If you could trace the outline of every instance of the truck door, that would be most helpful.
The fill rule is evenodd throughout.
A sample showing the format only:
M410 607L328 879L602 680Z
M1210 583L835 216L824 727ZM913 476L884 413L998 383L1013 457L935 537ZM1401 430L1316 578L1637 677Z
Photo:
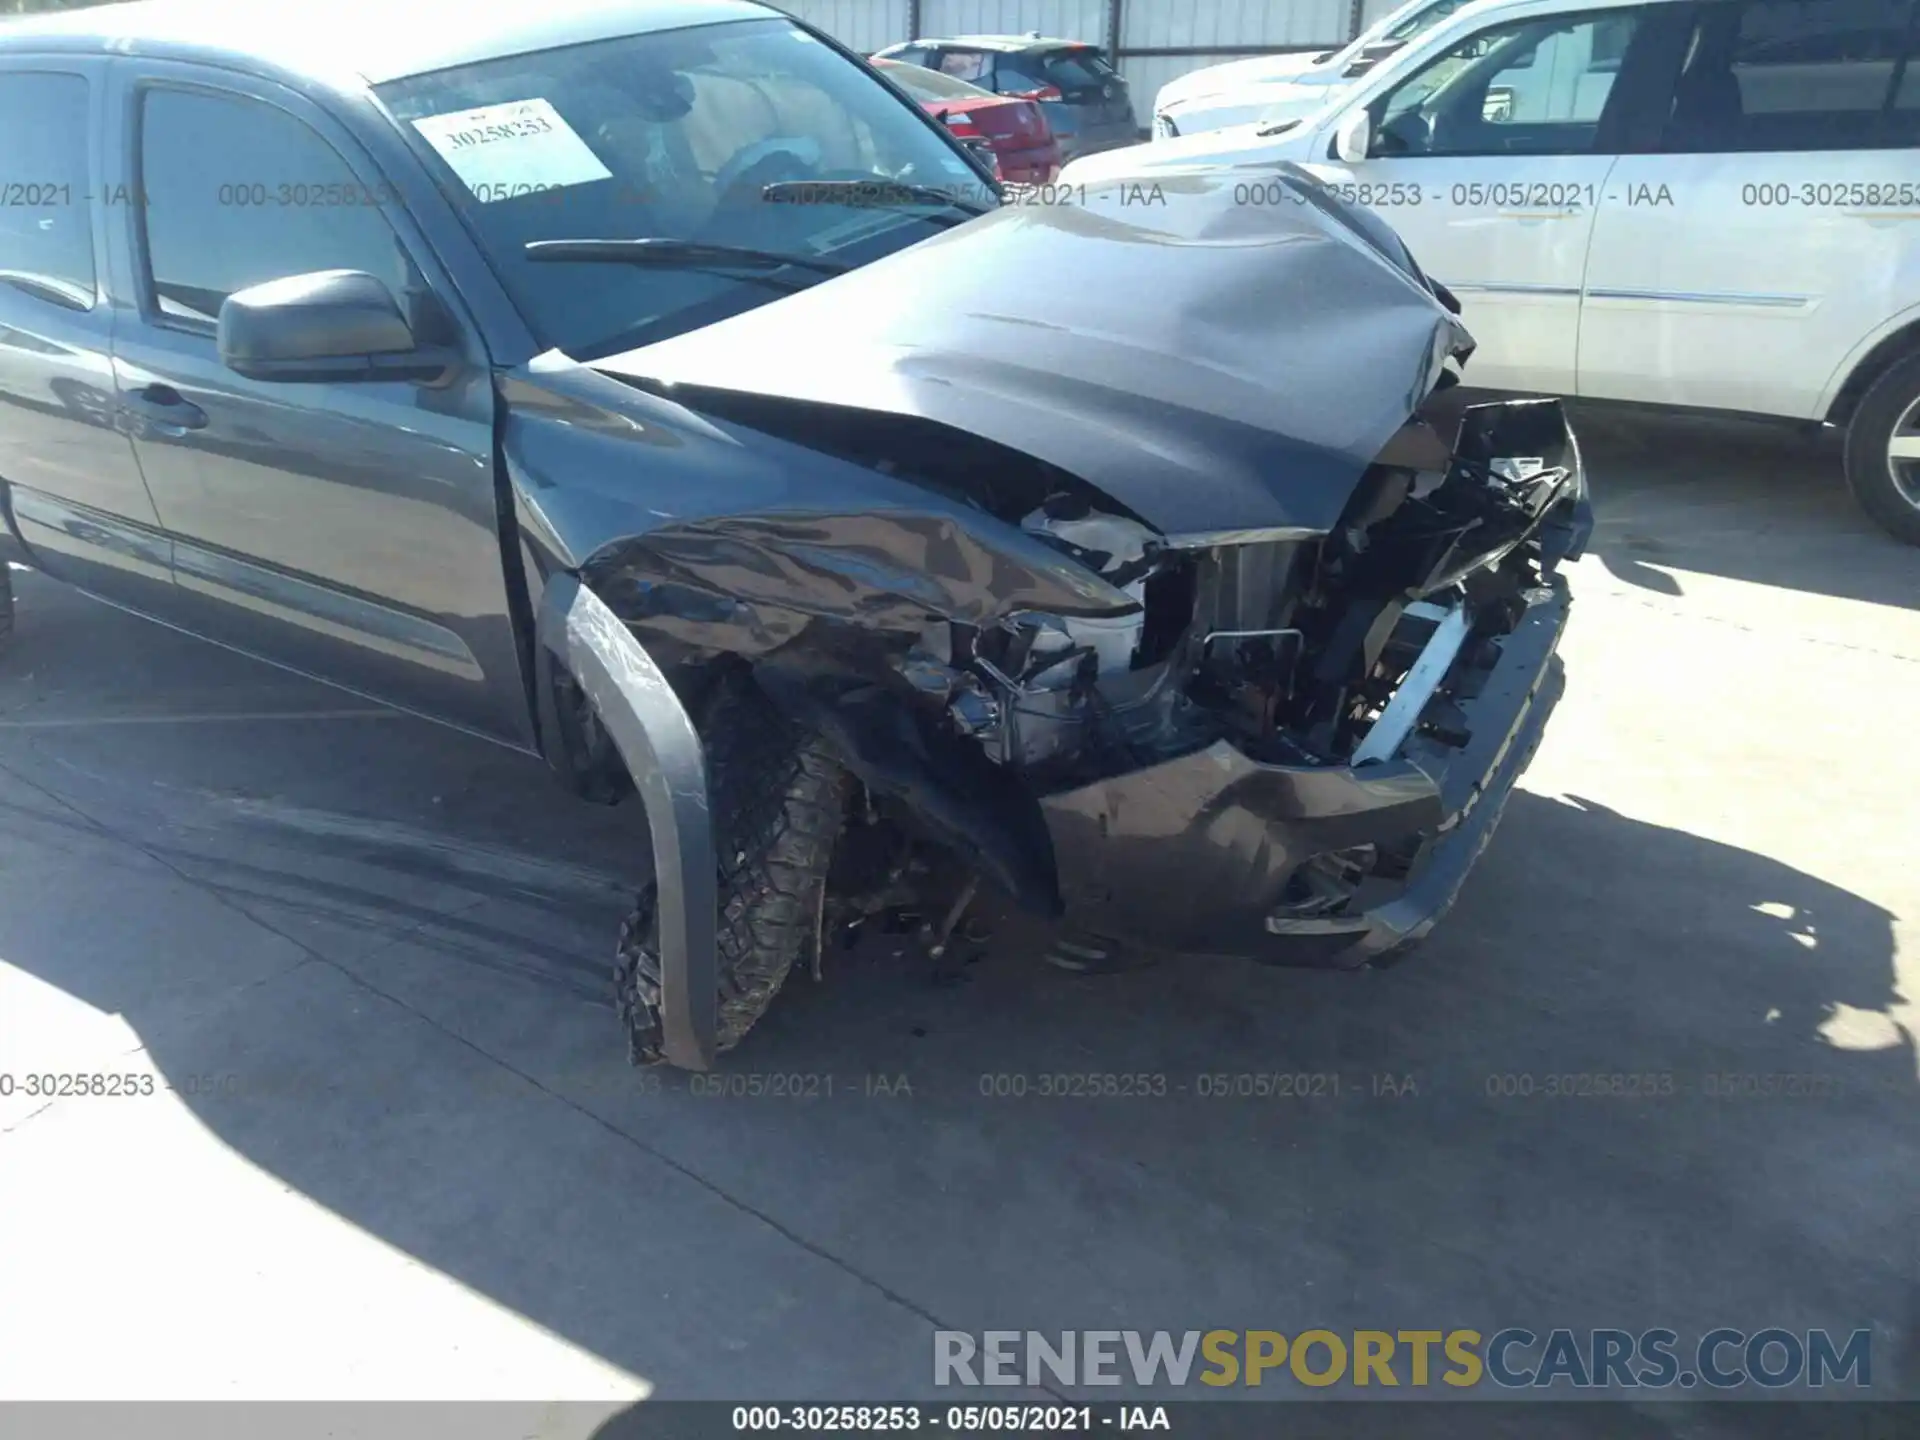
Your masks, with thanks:
M113 313L104 296L105 260L97 229L100 209L114 201L98 182L98 123L107 66L98 60L9 56L0 67L0 123L8 163L0 181L0 468L13 518L35 561L54 575L110 599L166 618L173 590L167 544L127 437L118 426L110 357Z
M113 131L123 142L124 181L148 202L128 212L118 261L129 302L114 335L114 375L141 468L173 547L176 582L192 629L281 664L510 743L529 743L529 718L507 598L495 490L492 378L482 346L386 182L343 125L304 97L224 71L130 58L115 65ZM325 268L364 271L382 279L417 323L437 326L472 362L446 385L387 379L331 384L267 382L243 378L220 363L214 333L221 302L240 288Z

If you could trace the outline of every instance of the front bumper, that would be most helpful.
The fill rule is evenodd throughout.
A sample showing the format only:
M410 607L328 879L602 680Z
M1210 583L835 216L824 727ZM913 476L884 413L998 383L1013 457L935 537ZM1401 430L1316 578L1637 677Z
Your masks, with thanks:
M1354 766L1297 767L1256 763L1224 740L1194 754L1043 799L1070 923L1092 934L1151 949L1253 958L1271 962L1353 967L1386 957L1420 940L1449 907L1489 838L1515 782L1527 765L1563 685L1556 649L1571 608L1566 583L1556 577L1536 589L1471 699L1458 702L1471 737L1457 749L1417 740L1391 759ZM1310 861L1371 845L1383 852L1416 848L1396 889L1371 897L1365 885L1336 910L1299 906L1297 876Z

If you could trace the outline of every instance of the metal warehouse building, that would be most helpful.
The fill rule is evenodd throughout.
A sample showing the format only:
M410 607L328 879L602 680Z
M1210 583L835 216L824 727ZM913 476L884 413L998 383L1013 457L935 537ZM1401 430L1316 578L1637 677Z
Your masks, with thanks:
M1230 59L1289 50L1323 49L1348 40L1398 0L784 0L783 8L823 28L853 48L870 53L891 44L927 36L1038 33L1100 44L1129 81L1137 117L1143 126L1151 122L1150 108L1157 88L1183 73Z

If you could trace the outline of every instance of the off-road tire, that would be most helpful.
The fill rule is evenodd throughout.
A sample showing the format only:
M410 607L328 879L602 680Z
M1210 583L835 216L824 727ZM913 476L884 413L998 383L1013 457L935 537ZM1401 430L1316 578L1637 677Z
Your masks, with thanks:
M811 956L819 938L827 873L843 823L850 780L819 738L787 721L744 676L719 685L698 725L706 751L708 788L718 866L717 960L719 977L716 1049L731 1050L766 1012L794 964ZM616 1004L635 1065L663 1060L660 1018L660 971L654 884L648 883L620 931L615 972Z
M1920 507L1899 490L1888 467L1888 446L1896 426L1920 396L1920 355L1912 355L1894 365L1862 397L1846 431L1845 468L1848 485L1859 504L1876 523L1905 543L1920 545Z

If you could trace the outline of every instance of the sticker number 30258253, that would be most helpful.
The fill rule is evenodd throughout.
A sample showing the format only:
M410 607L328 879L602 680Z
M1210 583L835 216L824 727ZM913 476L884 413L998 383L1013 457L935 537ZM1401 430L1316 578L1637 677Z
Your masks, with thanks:
M546 99L529 99L415 120L412 124L474 195L484 203L514 195L609 179L612 172Z
M486 125L472 129L451 132L447 137L452 149L463 149L473 146L552 132L552 124L543 116L533 116L527 118Z

